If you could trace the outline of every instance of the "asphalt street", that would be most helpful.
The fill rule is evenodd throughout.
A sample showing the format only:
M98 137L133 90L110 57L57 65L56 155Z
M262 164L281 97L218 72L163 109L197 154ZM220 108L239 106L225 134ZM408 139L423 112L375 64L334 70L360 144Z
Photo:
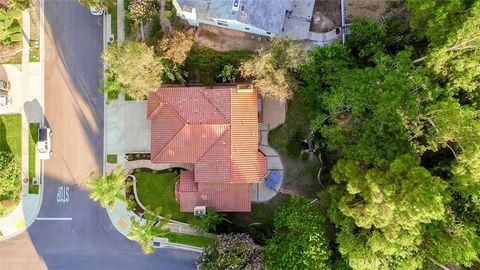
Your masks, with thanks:
M102 94L98 91L100 78L102 77L100 55L103 48L102 33L102 16L92 16L87 9L81 7L72 0L46 0L45 7L46 48L45 79L45 94L46 120L53 132L53 157L44 163L44 193L39 218L26 232L9 240L0 242L0 269L170 269L195 269L194 261L198 253L174 249L160 249L148 256L143 255L137 243L128 240L113 227L106 211L88 198L88 193L85 187L85 180L92 171L101 172L102 165L104 125L103 120L104 103Z

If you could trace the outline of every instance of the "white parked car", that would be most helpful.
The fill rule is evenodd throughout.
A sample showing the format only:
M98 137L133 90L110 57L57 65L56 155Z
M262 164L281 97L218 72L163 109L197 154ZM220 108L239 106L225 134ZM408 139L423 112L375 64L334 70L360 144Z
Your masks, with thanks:
M6 80L0 80L0 90L4 91L8 91L10 88L10 82Z
M51 128L44 127L43 128L39 128L38 132L38 136L37 149L38 157L43 160L48 160L52 156L51 141L52 133L50 129Z
M104 11L102 8L99 8L91 6L90 9L91 14L95 16L98 16L103 15Z
M0 107L5 107L12 103L12 101L11 97L10 97L6 95L1 95L0 93Z

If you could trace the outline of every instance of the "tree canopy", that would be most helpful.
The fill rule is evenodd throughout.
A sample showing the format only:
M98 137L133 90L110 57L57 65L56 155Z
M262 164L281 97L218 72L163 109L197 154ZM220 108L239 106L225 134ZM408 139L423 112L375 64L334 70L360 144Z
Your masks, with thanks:
M90 176L87 182L87 186L90 190L89 197L93 200L99 202L101 206L105 208L107 206L114 207L116 200L126 201L125 196L119 193L122 189L126 188L128 184L126 182L127 175L124 171L123 167L118 166L109 174L103 176L99 176L93 173Z
M144 99L150 93L158 90L162 83L161 77L163 72L163 67L160 58L155 55L153 48L141 42L131 41L125 41L120 47L114 46L109 46L107 51L104 52L102 56L105 63L109 68L109 72L112 77L125 88L126 93L135 99Z
M287 204L283 206L275 213L274 222L275 230L278 232L269 240L265 249L265 257L266 264L269 269L330 269L329 260L331 253L325 236L324 227L324 219L322 215L306 198L300 197L292 197Z
M218 236L217 240L211 245L206 247L200 257L198 257L196 262L199 270L221 270L225 269L238 270L260 270L264 269L263 262L263 258L261 250L247 234L224 234Z

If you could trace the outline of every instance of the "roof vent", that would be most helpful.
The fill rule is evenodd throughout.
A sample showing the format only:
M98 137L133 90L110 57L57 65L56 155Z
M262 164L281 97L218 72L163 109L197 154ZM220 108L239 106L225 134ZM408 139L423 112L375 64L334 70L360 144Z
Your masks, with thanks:
M247 85L237 85L237 91L240 92L253 92L253 85L249 85L251 84Z

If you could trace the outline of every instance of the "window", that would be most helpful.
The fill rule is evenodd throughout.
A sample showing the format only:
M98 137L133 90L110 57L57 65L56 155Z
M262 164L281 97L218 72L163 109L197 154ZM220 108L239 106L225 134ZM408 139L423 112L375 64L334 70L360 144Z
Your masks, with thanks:
M245 30L250 30L250 28L246 27L245 26Z
M221 20L217 20L217 23L218 25L228 27L228 22Z
M272 33L270 32L265 32L269 35Z

